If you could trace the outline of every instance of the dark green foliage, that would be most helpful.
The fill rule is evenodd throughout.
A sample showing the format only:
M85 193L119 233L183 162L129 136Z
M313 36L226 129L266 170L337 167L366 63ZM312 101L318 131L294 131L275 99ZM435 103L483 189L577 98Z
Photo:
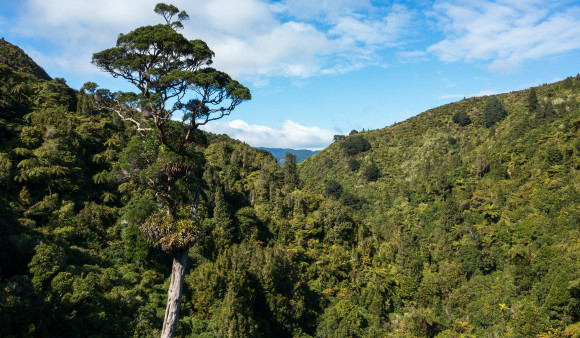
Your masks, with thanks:
M343 190L341 185L337 182L333 180L329 180L325 185L325 195L329 197L332 197L336 199L340 198L341 195Z
M533 88L530 88L527 100L527 104L528 110L531 113L536 113L538 110L539 104L536 92L536 87L531 87Z
M554 147L549 149L548 148L546 160L547 164L552 165L560 164L561 163L563 159L563 155L560 149Z
M357 209L357 208L361 207L362 203L362 201L357 197L353 194L350 192L346 191L341 193L340 199L341 203L346 206Z
M489 128L506 117L508 113L507 111L497 97L498 96L492 95L494 96L490 96L485 106L484 106L482 114L485 127Z
M380 171L376 163L372 162L366 166L364 170L363 175L367 181L372 182L373 182L379 179L380 175Z
M5 64L16 71L23 73L28 73L41 80L50 81L51 79L49 75L20 48L8 42L1 38L0 41L0 64Z
M361 135L354 135L346 138L341 144L342 147L346 155L351 156L367 151L371 148L370 143Z
M571 89L573 86L573 77L567 77L562 83L561 87L564 89Z
M360 168L360 164L356 159L352 158L350 158L347 163L350 171L355 172Z
M296 156L289 152L286 152L283 169L284 173L284 181L287 186L291 189L298 187L299 180L298 175L296 163Z
M452 118L452 121L457 124L461 126L466 126L472 123L471 119L465 111L461 111L456 113L455 113Z

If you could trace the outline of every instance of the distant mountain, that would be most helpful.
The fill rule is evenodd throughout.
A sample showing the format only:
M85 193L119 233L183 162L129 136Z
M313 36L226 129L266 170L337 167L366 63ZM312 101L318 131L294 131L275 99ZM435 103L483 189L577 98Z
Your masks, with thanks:
M290 152L297 157L297 162L300 162L309 157L319 152L320 151L315 151L303 149L298 149L300 150L295 149L279 148L274 148L258 147L258 149L262 149L267 151L271 153L277 160L280 165L283 166L285 156L286 152Z

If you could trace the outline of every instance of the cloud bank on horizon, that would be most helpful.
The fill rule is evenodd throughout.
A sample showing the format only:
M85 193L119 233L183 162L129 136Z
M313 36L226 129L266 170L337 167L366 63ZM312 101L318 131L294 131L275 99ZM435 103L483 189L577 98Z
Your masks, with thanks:
M202 129L216 134L226 134L233 138L243 141L255 147L282 148L320 150L327 146L334 135L332 131L314 127L303 126L290 120L285 120L280 127L273 128L257 125L251 125L241 120L235 120L227 123L218 121L214 123L203 126Z
M204 39L216 54L214 66L257 88L266 87L273 78L288 78L296 84L309 78L349 73L372 66L393 67L393 63L438 61L444 63L474 64L494 72L513 72L525 62L580 50L580 6L576 1L506 0L471 1L453 0L380 2L368 0L281 0L277 1L255 0L166 0L191 15L183 31L184 36ZM8 4L5 10L0 9L0 30L23 39L22 47L51 73L60 76L71 74L93 75L99 72L90 63L92 53L114 45L118 33L161 21L152 9L159 0L24 0L16 4ZM268 133L257 126L235 121L219 125L235 135L242 135L241 129ZM282 133L292 122L287 121L278 127L264 127ZM332 135L320 128L328 145ZM303 136L298 133L283 133L289 139ZM312 142L307 148L318 148L322 143ZM461 94L448 94L439 97L461 97ZM247 142L258 142L258 137Z

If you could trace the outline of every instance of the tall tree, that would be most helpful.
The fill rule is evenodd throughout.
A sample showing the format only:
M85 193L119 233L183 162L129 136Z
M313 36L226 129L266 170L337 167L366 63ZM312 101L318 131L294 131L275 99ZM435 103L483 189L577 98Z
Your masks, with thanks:
M288 187L290 191L297 187L299 182L297 167L296 160L296 156L290 152L286 152L285 156L283 172L284 172L284 182Z
M186 12L178 10L175 6L159 3L154 10L165 19L165 24L140 27L126 34L121 34L117 40L116 46L94 54L92 63L114 77L120 77L132 83L138 90L137 94L129 93L114 93L116 104L115 112L124 120L134 124L138 133L133 144L128 147L125 158L126 166L133 166L130 170L124 169L121 176L139 176L141 182L148 184L164 210L150 216L140 228L145 235L173 255L172 272L162 333L162 337L174 337L177 326L181 297L189 247L197 241L200 234L197 217L197 208L199 201L199 179L195 179L196 173L203 162L203 154L196 149L200 138L199 127L230 114L239 103L251 99L250 91L227 74L210 67L214 54L204 41L198 40L189 40L176 31L188 17ZM182 123L172 122L172 116L182 114ZM182 211L190 209L189 215Z
M531 87L528 95L527 102L528 109L530 113L535 113L537 112L539 103L538 100L535 87Z
M485 126L489 128L506 117L508 113L506 109L495 95L491 95L483 109L483 121Z

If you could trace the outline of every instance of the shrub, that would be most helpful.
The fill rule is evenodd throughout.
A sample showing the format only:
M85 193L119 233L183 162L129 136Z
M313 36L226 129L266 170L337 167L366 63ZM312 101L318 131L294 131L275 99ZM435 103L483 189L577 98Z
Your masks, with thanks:
M380 172L378 166L373 162L372 161L365 169L363 174L365 178L369 181L377 181L380 176Z
M341 204L357 209L361 207L362 203L360 199L349 191L344 191L340 199Z
M336 198L334 199L339 199L342 193L342 186L337 182L333 180L329 180L331 181L326 182L325 189L325 194L326 196Z
M370 143L363 137L359 135L355 135L347 138L342 144L343 149L346 155L351 156L364 152L370 149L371 147Z
M503 119L507 116L507 111L501 103L496 96L490 96L483 110L483 120L485 127L490 127Z
M355 172L356 171L360 168L360 164L356 159L352 158L351 157L348 161L348 167L351 172Z
M457 124L461 126L466 126L470 124L472 122L467 113L463 111L459 111L461 112L457 112L452 118L452 121Z

